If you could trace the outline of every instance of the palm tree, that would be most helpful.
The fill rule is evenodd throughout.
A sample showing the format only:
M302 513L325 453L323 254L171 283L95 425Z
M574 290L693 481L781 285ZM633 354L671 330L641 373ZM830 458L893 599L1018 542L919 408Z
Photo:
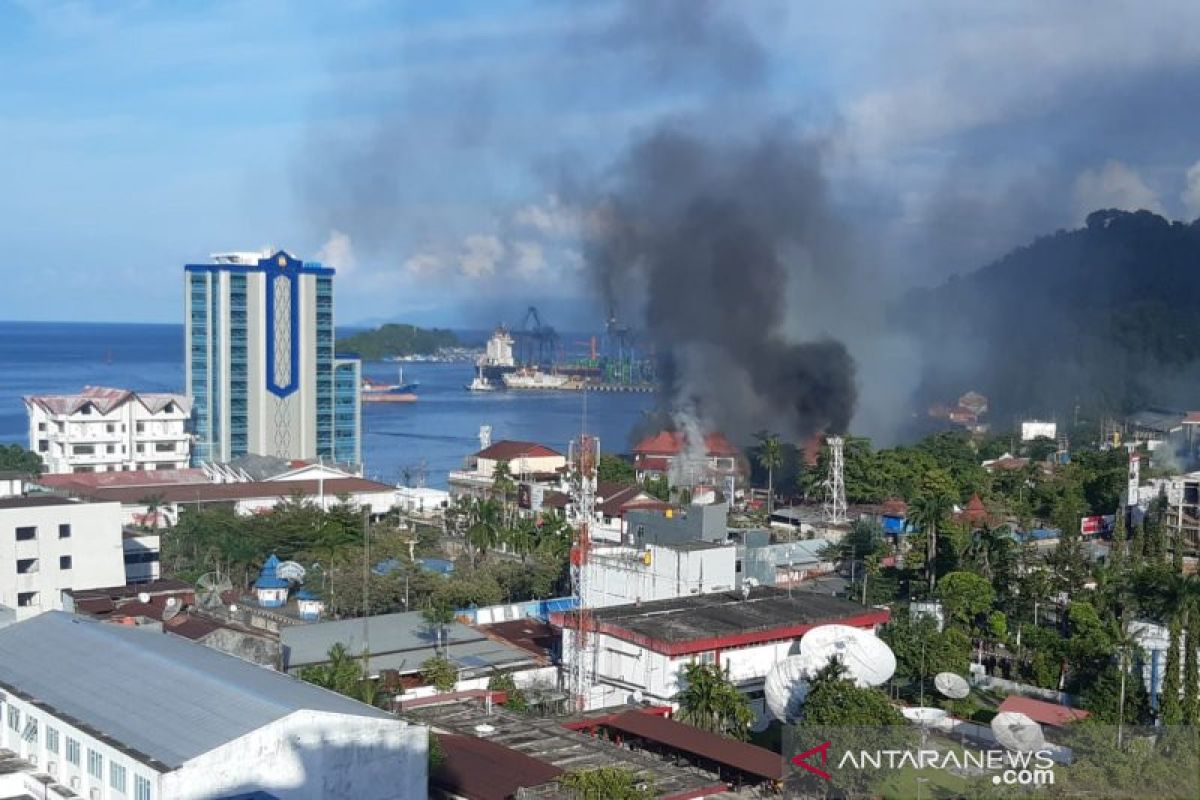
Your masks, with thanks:
M468 527L466 533L467 541L475 551L476 555L479 560L486 556L487 551L495 547L499 542L502 528L501 511L496 501L491 499L485 500L475 499L469 508L468 515Z
M510 500L517 487L513 477L509 461L502 460L497 462L493 472L493 481L491 491L492 498L500 501L504 524L508 524L510 517Z
M747 737L747 727L754 717L746 698L717 666L697 663L684 667L683 678L686 685L677 698L680 705L678 716L679 720L703 730L726 735L742 740Z
M774 496L773 491L773 471L782 464L782 453L781 446L778 436L764 432L757 435L760 443L757 452L757 459L759 463L768 473L768 487L767 510L768 516L772 513Z
M1005 526L990 527L985 523L972 534L965 553L964 561L990 582L994 581L999 567L1011 558L1014 544Z
M927 536L926 573L930 594L936 585L937 528L947 519L953 506L953 499L948 493L936 492L916 498L910 510L909 517Z
M448 601L441 599L435 599L430 607L422 612L424 618L434 630L437 640L437 649L441 651L443 656L447 655L449 646L446 628L456 620L455 608Z
M504 529L502 537L505 545L513 552L520 556L523 564L526 562L527 556L536 549L537 541L537 525L533 519L527 517L516 520L510 527Z

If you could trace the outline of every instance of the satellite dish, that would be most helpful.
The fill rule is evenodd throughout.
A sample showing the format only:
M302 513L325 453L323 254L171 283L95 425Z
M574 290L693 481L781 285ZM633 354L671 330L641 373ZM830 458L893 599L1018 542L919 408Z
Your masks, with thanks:
M934 707L911 707L901 709L901 712L907 720L922 727L931 725L947 718L949 713L946 710Z
M1017 712L1001 712L994 717L991 723L991 729L998 742L1007 749L1019 752L1031 752L1044 748L1045 740L1041 727L1027 715Z
M767 675L764 684L764 693L766 706L772 716L783 722L795 721L799 717L809 690L808 678L812 671L812 659L801 655L790 657L776 664Z
M201 576L197 582L196 589L197 602L200 607L206 609L218 609L224 606L223 594L232 590L232 585L228 577L218 572L210 572Z
M235 604L231 604L228 609L231 614L237 613L239 607Z
M150 594L146 592L140 592L137 596L138 601L144 604L148 604L150 602L151 598Z
M182 607L177 598L171 597L167 598L161 618L163 622L167 622L179 614L182 609Z
M303 583L306 574L306 570L300 563L293 561L283 561L278 564L276 568L276 574L278 578L290 581L296 583Z
M644 693L640 690L635 690L632 694L632 702L637 703L641 703L644 698Z
M485 736L495 732L495 727L489 724L483 723L475 726L474 728L475 732L481 736Z
M883 685L894 675L897 666L894 654L889 646L870 631L842 625L826 625L812 629L802 637L800 644L800 657L811 659L808 663L814 664L813 670L822 668L835 656L843 665L846 676L862 688Z
M967 697L970 692L970 686L964 678L952 672L943 672L935 675L934 684L938 692L949 699L961 699Z

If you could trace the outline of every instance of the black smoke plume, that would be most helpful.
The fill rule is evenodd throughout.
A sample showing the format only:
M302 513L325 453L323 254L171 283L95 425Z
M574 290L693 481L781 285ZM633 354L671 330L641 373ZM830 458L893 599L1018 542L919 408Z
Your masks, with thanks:
M637 141L609 174L600 195L579 199L594 212L585 256L607 306L623 315L636 314L660 361L662 400L673 414L697 418L702 427L744 441L763 428L796 440L820 432L844 432L855 407L854 364L844 345L829 338L797 343L786 335L797 308L790 298L829 290L830 281L811 278L836 272L844 265L845 253L838 223L829 210L826 185L820 170L820 147L779 128L746 142L712 142L666 126ZM816 307L822 300L813 294L804 305Z

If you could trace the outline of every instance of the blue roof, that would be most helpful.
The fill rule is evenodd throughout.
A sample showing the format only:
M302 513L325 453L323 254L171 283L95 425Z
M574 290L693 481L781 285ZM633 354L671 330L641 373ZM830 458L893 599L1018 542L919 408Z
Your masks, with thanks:
M280 563L278 558L273 552L260 570L260 574L254 585L258 589L273 589L286 588L290 585L286 580L279 578L277 574L277 569Z
M319 596L312 592L306 589L301 589L295 594L296 599L308 601L311 600L320 600Z
M418 563L424 571L447 575L454 571L454 564L450 560L435 558L425 558L423 559L418 559Z

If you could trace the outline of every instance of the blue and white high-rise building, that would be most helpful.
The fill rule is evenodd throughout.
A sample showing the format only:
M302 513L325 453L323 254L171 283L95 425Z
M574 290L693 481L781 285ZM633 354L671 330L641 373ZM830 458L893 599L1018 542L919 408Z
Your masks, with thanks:
M358 359L335 356L333 269L314 262L302 262L285 251L213 254L211 263L185 265L186 391L192 399L193 463L227 461L249 453L291 459L324 459L355 465L361 465L360 365Z

